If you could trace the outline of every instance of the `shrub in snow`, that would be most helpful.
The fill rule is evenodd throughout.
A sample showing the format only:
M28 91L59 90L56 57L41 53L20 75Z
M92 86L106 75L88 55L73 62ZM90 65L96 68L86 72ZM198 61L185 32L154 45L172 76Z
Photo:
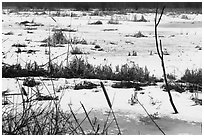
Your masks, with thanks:
M11 30L10 32L4 33L4 35L14 35L14 34Z
M24 80L23 85L29 87L33 87L41 84L39 83L41 82L36 82L34 78L32 78L28 77Z
M72 49L71 54L83 54L83 53L80 48L76 47Z
M141 19L137 20L139 22L147 22L147 21L144 17L142 14Z
M167 78L170 80L176 80L176 76L172 74L167 74Z
M185 74L181 77L181 81L182 80L186 82L188 82L194 84L198 84L202 86L202 68L198 68L200 69L196 69L192 70L188 69L185 70Z
M98 85L88 81L84 81L80 83L75 85L74 90L86 89L90 89L97 88Z
M169 90L174 90L180 93L185 92L185 86L182 84L169 82L168 84ZM164 88L164 91L167 91L165 83L163 86L162 84L162 88Z
M18 44L13 44L12 47L27 47L27 45L23 44L16 43Z
M117 82L111 85L111 87L116 88L135 88L136 91L141 90L143 89L141 88L140 87L139 83L137 83L129 81L120 81L122 82Z
M103 24L102 21L98 20L98 21L91 23L87 23L90 25L102 25Z
M139 31L138 32L132 35L133 34L124 35L127 37L134 37L138 38L143 37L148 37L144 35ZM126 41L126 43L127 43L127 42Z
M142 37L148 37L144 35L139 31L139 32L134 34L133 37L139 38Z
M188 16L186 15L181 15L181 19L188 19Z
M52 46L55 46L57 44L67 44L68 42L68 40L67 40L62 32L63 31L55 31L53 35L48 37L48 38L42 41L43 42L49 43L51 47Z
M94 49L95 48L102 48L98 45L95 45Z

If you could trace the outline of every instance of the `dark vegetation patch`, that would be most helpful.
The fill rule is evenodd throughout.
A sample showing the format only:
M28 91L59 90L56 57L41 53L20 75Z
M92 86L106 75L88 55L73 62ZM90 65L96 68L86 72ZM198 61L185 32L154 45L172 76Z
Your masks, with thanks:
M14 52L19 53L26 52L28 54L36 54L34 53L41 51L39 50L21 50L19 47L17 51Z
M75 47L69 52L72 52L70 53L74 55L77 54L83 54L82 50L80 48L76 47Z
M198 50L202 50L202 48L203 47L199 46L194 47L198 49Z
M116 66L114 70L111 65L98 65L96 66L92 65L82 58L79 58L75 57L74 59L69 62L68 66L56 65L58 64L50 63L51 64L43 67L38 65L36 62L32 63L27 63L25 67L23 67L19 64L12 65L4 64L2 66L2 77L10 78L17 77L41 76L46 77L51 76L54 78L80 78L97 79L108 80L127 81L136 81L144 83L144 82L148 82L150 83L156 81L156 78L149 75L149 72L145 66L145 68L139 67L139 66L135 64L131 66L127 64L122 65L121 67L117 66Z
M29 23L25 24L25 26L44 26L44 24L40 23Z
M84 82L80 82L80 83L75 85L74 90L87 89L89 89L98 88L96 87L100 85L98 85L88 81L82 81Z
M119 29L103 29L103 31L117 31Z
M27 31L27 33L33 34L35 32L31 31Z
M144 17L142 14L141 19L135 21L140 22L147 22L147 21Z
M16 43L18 44L13 44L12 47L27 47L27 45L25 44Z
M40 101L44 101L49 100L47 101L52 100L59 100L58 97L59 96L54 97L49 95L44 95L46 96L38 96L37 95L36 100Z
M71 32L77 32L77 30L69 28L53 28L52 31L56 32L54 31L58 31Z
M24 25L28 23L32 23L28 21L23 21L18 24L23 25Z
M144 35L143 35L140 31L136 33L132 35L133 34L124 35L127 37L134 37L138 38L143 37L148 37Z
M83 39L76 37L74 37L70 39L69 42L69 43L74 44L82 44L87 45L88 43L85 39L81 38Z
M28 77L24 79L26 80L23 81L23 85L29 87L34 87L41 84L39 83L41 82L36 82L34 78Z
M92 47L91 50L99 51L103 51L105 50L98 45L95 45L93 49Z
M111 86L111 87L116 88L135 88L136 91L142 90L143 89L139 86L141 86L138 82L124 81L120 81L122 82L117 82L112 85Z
M27 27L23 30L37 30L37 28L35 27Z
M198 84L198 85L202 86L202 68L198 68L200 69L193 69L195 70L191 69L193 70L187 69L186 68L185 73L181 78L182 81L187 82L194 84Z
M63 34L62 30L59 31L55 31L53 35L51 36L50 36L44 40L40 42L47 43L47 45L45 44L40 46L48 46L46 45L54 47L58 44L82 44L87 45L88 43L85 39L81 38L83 39L76 37L72 37L74 38L67 39L66 35Z
M40 23L35 23L32 19L31 23L30 21L23 21L19 23L19 25L30 26L44 26L44 24Z
M23 68L20 64L16 64L12 65L4 64L2 66L2 77L9 78L22 77L37 76L45 76L46 78L47 74L47 71L43 68L39 67L36 62L32 63L27 63L25 67Z
M14 35L14 34L11 30L10 32L4 33L2 34L7 35Z
M175 90L175 91L180 93L185 92L185 88L186 90L185 85L186 84L172 82L169 82L168 84L169 90ZM165 83L163 86L162 84L162 88L165 90L163 91L167 91L167 89Z
M92 23L88 23L88 25L102 25L103 24L102 21L98 20L98 21Z
M53 47L54 46L49 44L51 43L45 43L38 45L41 47L49 47L49 46ZM54 47L65 47L65 45L59 44L55 44Z
M202 69L200 68L201 69L197 69L191 70L187 69L185 70L185 74L181 77L182 78L178 80L177 81L175 76L171 74L167 74L167 78L169 79L168 85L170 90L174 90L180 93L187 91L188 91L192 93L199 91L202 91ZM167 89L166 90L166 85L162 85L162 89L163 87L165 92Z
M128 56L137 56L137 52L136 51L132 51L132 55L129 51Z
M102 47L98 46L100 45L95 45L94 48L98 48L97 49Z
M49 45L49 46L53 46L53 47L57 44L67 44L68 42L68 41L62 32L63 31L55 31L53 35L48 37L48 38L42 41L42 42L50 44Z

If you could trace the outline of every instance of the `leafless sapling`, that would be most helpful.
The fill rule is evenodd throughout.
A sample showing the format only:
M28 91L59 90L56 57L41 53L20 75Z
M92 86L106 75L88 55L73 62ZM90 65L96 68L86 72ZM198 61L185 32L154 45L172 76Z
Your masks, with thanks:
M166 72L165 68L164 59L164 54L163 52L161 39L160 39L158 44L158 39L157 28L161 20L165 7L163 7L160 15L159 18L157 17L158 13L158 8L156 8L155 21L155 37L156 47L159 58L160 58L163 72L164 79L166 87L166 89L168 93L170 102L174 110L174 113L177 114L178 112L175 105L174 104L172 96L170 92L167 80Z

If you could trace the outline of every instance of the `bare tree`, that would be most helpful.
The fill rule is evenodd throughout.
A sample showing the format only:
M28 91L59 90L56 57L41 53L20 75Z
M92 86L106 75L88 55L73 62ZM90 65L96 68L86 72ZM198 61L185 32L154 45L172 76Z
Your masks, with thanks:
M161 20L161 18L163 14L165 7L163 7L159 18L157 16L158 12L158 8L156 8L155 21L155 35L156 47L159 58L160 58L163 71L164 79L166 85L166 89L168 93L170 102L174 110L174 113L177 114L178 112L175 106L170 92L169 87L167 80L166 72L165 68L164 59L164 54L163 52L161 39L160 39L158 44L158 39L157 28Z

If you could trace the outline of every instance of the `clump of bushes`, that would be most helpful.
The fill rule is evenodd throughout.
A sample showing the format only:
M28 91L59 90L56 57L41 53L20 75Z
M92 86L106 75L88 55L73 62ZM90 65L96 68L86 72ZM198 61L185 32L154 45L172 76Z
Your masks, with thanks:
M8 32L3 34L6 35L13 35L15 34L11 31Z
M107 28L109 29L103 29L103 31L117 31L119 29L115 29L109 28L111 29Z
M102 25L103 24L102 21L98 20L98 21L92 23L88 23L88 25Z
M133 50L132 55L131 54L129 51L128 56L133 56L137 56L137 52L135 50L134 52Z
M91 50L102 51L103 51L105 50L98 45L95 45L93 49L92 47Z
M63 31L55 31L53 35L50 37L50 36L46 39L41 42L49 43L49 46L55 46L57 44L67 44L68 42L68 41L62 32Z
M188 20L189 19L187 15L181 15L181 19L187 19Z
M176 76L172 74L167 74L167 78L170 80L176 80Z
M188 69L185 70L185 74L181 77L182 78L178 80L177 81L175 76L171 74L167 74L167 78L169 79L168 86L169 86L169 90L173 90L173 89L178 92L181 93L186 91L187 90L193 93L194 92L200 90L198 91L202 91L202 69L200 68L201 69L196 69L192 70ZM166 85L162 85L162 89L163 87L166 92Z
M163 54L164 55L170 55L168 51L166 50L168 49L164 49Z
M39 67L39 65L35 62L33 63L29 62L29 64L28 62L24 68L19 64L15 64L13 65L3 64L2 67L2 77L11 78L18 77L22 77L37 76L47 76L48 73L47 72L44 68Z
M89 43L84 39L79 39L78 37L74 37L70 39L69 38L69 43L74 44L82 44L87 45Z
M137 20L139 22L147 22L147 21L144 17L142 14L141 19Z
M16 43L18 44L13 44L12 47L27 47L27 45L25 44Z
M136 22L147 22L147 20L145 19L143 15L142 15L140 19L138 19L136 13L133 18L133 21Z
M112 85L111 86L111 87L116 88L135 88L136 91L141 90L143 89L141 88L139 83L135 82L127 81L120 81L122 82L117 82Z
M95 45L94 48L99 49L97 48L102 48L98 45Z
M86 89L90 89L97 88L98 85L88 81L84 81L80 83L75 85L74 90Z
M134 37L138 38L143 37L148 37L144 35L140 32L142 31L138 31L138 32L132 35L133 34L124 35L127 37Z
M68 66L56 65L58 64L50 63L50 64L47 69L39 66L36 62L32 63L27 63L27 64L24 69L20 64L18 64L9 66L4 64L2 67L2 76L5 77L16 77L37 76L50 76L57 78L81 78L98 79L113 80L124 81L128 81L147 82L156 80L153 77L149 76L149 72L147 68L145 67L146 68L138 67L140 66L133 64L134 65L130 66L127 64L120 66L122 67L116 66L114 70L111 65L100 65L94 66L92 65L82 58L79 58L75 57L69 62Z
M142 37L148 37L144 35L139 31L139 32L134 34L133 37L139 38Z
M203 47L199 46L194 47L198 49L198 50L202 50L202 48Z
M18 24L20 25L26 25L28 23L33 23L33 21L31 22L27 21L23 21Z
M197 84L202 86L202 68L198 68L200 69L193 69L195 70L191 69L193 70L187 69L186 68L185 73L181 78L182 81L191 83L192 84Z
M76 47L72 49L71 54L83 54L83 53L80 48Z
M35 81L35 79L30 77L28 77L24 80L23 85L29 87L34 87L41 84L40 83L40 82Z
M169 90L175 90L175 91L180 93L185 92L185 87L182 83L178 83L168 82L168 86ZM164 91L167 91L166 85L165 84L160 87L164 88Z
M123 64L119 70L119 72L115 75L115 79L118 80L123 81L121 80L131 81L135 81L142 82L149 81L150 79L149 72L147 68L146 67L144 68L139 67L138 65L134 64L131 66L130 66L127 64L124 65Z
M66 28L54 28L51 30L55 32L56 31L60 31L73 32L77 32L77 30L76 29Z

